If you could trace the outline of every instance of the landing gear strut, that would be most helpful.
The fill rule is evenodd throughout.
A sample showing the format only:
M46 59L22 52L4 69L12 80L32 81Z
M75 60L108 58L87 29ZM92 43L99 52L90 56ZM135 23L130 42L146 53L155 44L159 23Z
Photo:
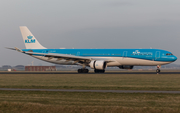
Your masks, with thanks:
M95 69L94 72L97 73L104 73L106 71L104 70L99 70Z
M87 69L78 69L78 73L88 73L90 71Z
M160 71L161 65L157 65L157 68L156 73L159 74L161 70Z

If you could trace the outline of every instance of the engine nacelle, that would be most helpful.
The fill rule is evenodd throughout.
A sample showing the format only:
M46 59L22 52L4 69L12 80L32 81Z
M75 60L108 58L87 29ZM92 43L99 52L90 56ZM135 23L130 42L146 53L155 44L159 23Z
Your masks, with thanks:
M105 61L91 61L89 65L92 69L103 70L106 68L107 64Z
M117 66L121 69L133 69L134 66L128 66L124 65L126 66L123 65L121 66Z

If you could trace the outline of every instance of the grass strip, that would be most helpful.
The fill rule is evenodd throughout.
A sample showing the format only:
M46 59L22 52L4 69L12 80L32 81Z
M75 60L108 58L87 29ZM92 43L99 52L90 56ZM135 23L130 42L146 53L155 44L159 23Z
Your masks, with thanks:
M33 91L0 91L0 113L5 113L3 112L9 113L14 112L12 113L17 113L21 112L26 113L30 113L34 112L43 113L53 112L55 113L59 112L68 113L87 113L96 112L98 113L103 112L107 113L111 112L116 113L117 112L125 113L129 112L140 113L170 113L168 112L175 113L180 112L180 95L176 94L143 94L145 93L139 94L129 94L121 93L123 94L111 93L91 93L69 92L57 92L37 91L39 92Z
M160 75L154 74L143 74L145 75L139 74L141 75L135 74L55 74L57 75L49 74L44 74L46 75L40 74L36 74L38 75L32 74L14 74L1 74L0 77L0 87L3 88L13 88L42 89L92 89L113 90L160 90L169 91L167 90L176 91L180 91L180 83L179 85L180 76L177 74L172 74L168 75L164 74Z

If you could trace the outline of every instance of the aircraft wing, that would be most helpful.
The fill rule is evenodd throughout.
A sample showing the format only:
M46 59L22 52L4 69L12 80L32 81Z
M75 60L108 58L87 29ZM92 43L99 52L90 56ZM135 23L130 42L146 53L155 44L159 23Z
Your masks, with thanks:
M52 53L40 53L28 51L28 52L23 51L20 49L16 47L14 48L8 48L6 49L16 50L16 51L24 53L30 55L43 56L48 58L48 60L51 60L53 58L57 58L57 62L59 60L74 61L76 63L88 63L93 60L104 60L106 62L114 62L114 60L106 58L100 58L86 57L71 55L62 54Z
M106 62L114 62L114 60L105 58L98 58L84 57L72 55L59 54L55 53L43 53L29 52L25 52L26 54L31 55L37 55L41 56L48 57L49 61L50 60L53 58L57 58L57 62L59 60L65 59L63 60L70 61L74 61L76 63L88 63L93 60L104 60Z
M49 60L53 58L57 58L57 62L59 60L65 59L63 60L71 61L75 61L77 63L87 63L93 60L103 60L107 62L110 62L115 61L110 59L104 58L98 58L84 57L72 55L61 54L53 53L43 53L29 52L25 52L26 54L31 55L36 55L41 56L48 57Z
M86 57L82 57L71 55L62 54L50 53L43 53L29 52L25 52L26 54L33 55L38 55L46 57L60 58L65 59L71 59L84 60L91 60L91 58Z

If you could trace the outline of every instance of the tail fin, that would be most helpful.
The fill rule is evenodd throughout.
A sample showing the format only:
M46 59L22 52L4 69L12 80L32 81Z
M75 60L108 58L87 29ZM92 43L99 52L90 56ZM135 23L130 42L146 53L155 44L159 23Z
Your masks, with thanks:
M21 33L23 38L23 40L25 44L26 49L45 49L47 48L43 47L33 35L26 26L20 26Z

